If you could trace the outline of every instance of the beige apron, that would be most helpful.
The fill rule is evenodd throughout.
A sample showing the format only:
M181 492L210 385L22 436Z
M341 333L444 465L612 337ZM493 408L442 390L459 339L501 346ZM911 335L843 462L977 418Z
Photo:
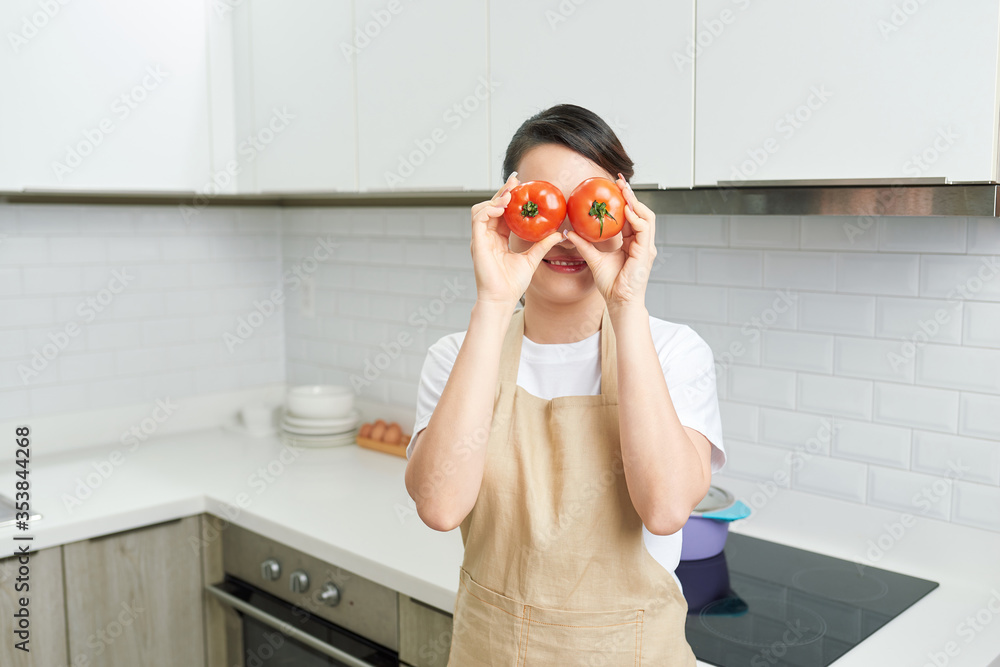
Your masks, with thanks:
M696 660L683 632L688 606L671 574L644 547L641 521L631 501L623 472L619 434L615 337L606 308L601 327L601 395L558 397L548 400L532 395L516 384L523 334L523 309L514 313L502 347L492 426L488 440L483 481L475 506L460 526L465 552L459 576L449 667L695 666Z

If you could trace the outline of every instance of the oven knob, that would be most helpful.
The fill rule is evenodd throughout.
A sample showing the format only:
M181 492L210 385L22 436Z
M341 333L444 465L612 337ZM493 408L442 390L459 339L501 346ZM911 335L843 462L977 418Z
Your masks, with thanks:
M302 570L297 570L290 575L289 584L290 590L295 593L303 593L307 591L309 587L309 578L306 572Z
M264 580L269 581L275 581L280 577L281 571L280 563L275 559L267 559L261 563L261 575Z
M333 607L339 604L341 597L338 587L332 583L326 583L320 590L317 597L320 602L327 606Z

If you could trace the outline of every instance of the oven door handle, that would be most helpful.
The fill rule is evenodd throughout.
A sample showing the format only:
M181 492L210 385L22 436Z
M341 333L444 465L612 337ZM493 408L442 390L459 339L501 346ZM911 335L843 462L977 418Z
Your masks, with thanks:
M352 667L374 667L371 663L367 662L324 642L278 618L273 616L213 585L206 585L205 590L231 608L248 615L291 638L304 644L328 656L341 661Z

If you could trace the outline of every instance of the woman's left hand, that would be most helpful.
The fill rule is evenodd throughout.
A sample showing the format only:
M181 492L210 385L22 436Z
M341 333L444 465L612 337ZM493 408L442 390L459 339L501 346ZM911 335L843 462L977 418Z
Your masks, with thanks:
M655 214L637 199L629 185L620 173L616 182L625 197L625 220L622 230L622 244L620 248L609 252L601 251L574 231L567 230L566 235L573 243L592 271L597 288L603 296L609 309L626 305L644 306L645 291L656 254L654 241L655 225Z

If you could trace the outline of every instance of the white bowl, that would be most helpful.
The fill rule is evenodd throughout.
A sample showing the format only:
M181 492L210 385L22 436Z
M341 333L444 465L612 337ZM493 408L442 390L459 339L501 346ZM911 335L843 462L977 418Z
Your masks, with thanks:
M300 417L326 419L345 417L352 413L354 406L354 394L348 387L333 385L303 385L288 388L286 402L288 412L294 416Z

